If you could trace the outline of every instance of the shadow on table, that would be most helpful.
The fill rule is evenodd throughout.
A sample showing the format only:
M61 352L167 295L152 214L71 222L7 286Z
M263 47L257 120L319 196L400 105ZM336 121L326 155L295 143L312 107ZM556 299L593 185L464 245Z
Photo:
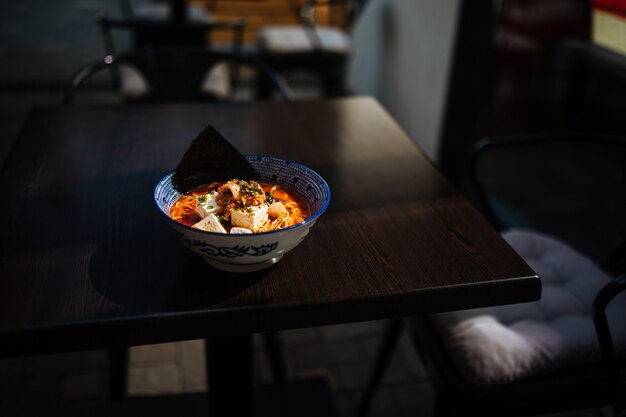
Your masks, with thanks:
M237 279L233 279L233 275L211 267L186 248L152 204L152 190L160 174L148 172L112 178L105 182L80 186L114 198L104 201L92 193L95 199L89 199L76 209L98 216L97 223L77 233L58 231L65 236L58 238L62 245L78 244L92 247L88 270L90 283L101 296L122 306L128 312L172 311L192 309L217 305L239 294L265 277L270 270L246 274L237 274ZM72 195L61 198L72 200ZM91 242L101 235L100 241ZM90 231L99 229L97 233Z
M218 305L240 294L263 279L272 269L256 272L236 275L218 270L208 265L198 256L188 252L181 242L176 242L176 236L171 234L172 240L183 249L182 253L178 250L173 252L165 250L157 250L151 254L154 258L147 267L147 261L129 256L115 241L101 244L92 257L90 264L90 280L94 287L101 295L131 311L167 310L172 311L194 309ZM111 262L111 258L117 258L117 262ZM118 268L125 269L121 273Z

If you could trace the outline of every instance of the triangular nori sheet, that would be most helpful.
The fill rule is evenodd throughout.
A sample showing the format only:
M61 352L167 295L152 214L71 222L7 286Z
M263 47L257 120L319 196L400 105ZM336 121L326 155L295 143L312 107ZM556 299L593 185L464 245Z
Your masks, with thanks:
M215 181L224 181L235 178L246 180L257 179L258 175L253 168L240 152L227 141L213 126L209 125L194 139L182 158L176 169L172 179L173 186L180 193L187 193L194 189Z

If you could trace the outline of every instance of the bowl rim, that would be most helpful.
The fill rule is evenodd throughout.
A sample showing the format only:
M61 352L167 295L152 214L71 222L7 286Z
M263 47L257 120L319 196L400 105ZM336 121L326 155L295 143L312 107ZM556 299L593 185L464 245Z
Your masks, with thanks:
M152 199L154 206L168 221L177 226L195 232L212 236L246 238L250 238L269 235L299 228L316 220L327 208L331 199L330 187L324 178L314 170L300 163L287 159L269 155L249 154L243 154L246 159L259 157L261 158L272 159L284 162L290 165L296 165L310 171L321 180L323 187L327 193L327 197L322 207L305 220L285 228L276 230L246 234L228 234L206 231L182 224L173 219L166 213L162 210L156 198L156 190L165 180L169 176L174 175L175 169L171 170L158 180L153 189L152 195Z

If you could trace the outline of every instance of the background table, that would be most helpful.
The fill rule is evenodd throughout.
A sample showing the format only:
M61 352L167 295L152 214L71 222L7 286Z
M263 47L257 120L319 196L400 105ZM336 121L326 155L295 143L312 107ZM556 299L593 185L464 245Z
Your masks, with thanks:
M210 337L225 346L235 337L265 331L403 316L413 314L536 300L540 297L540 280L459 192L450 185L375 100L363 97L328 101L234 105L180 105L80 108L46 108L33 110L0 176L0 194L5 202L0 208L0 357L115 347ZM185 248L151 204L152 189L159 178L175 167L191 140L208 123L213 125L243 153L269 154L302 162L325 177L332 191L331 204L304 242L271 269L252 274L234 275L213 269Z

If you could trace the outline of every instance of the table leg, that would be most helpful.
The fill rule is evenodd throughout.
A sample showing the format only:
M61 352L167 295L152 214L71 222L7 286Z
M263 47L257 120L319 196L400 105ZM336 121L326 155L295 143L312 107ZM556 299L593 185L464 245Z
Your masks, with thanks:
M284 358L283 346L278 332L265 332L264 336L266 343L267 350L269 354L275 383L285 383L287 379Z
M171 18L174 22L178 23L182 23L186 21L187 17L187 5L185 0L170 0L170 8Z
M112 401L120 401L124 399L126 394L127 382L128 361L129 351L130 348L125 347L121 348L113 348L109 350L109 369L110 375L109 386L110 390L109 394Z
M206 349L209 401L209 413L210 417L231 416L253 416L253 369L252 346L252 335L241 336L206 340Z

